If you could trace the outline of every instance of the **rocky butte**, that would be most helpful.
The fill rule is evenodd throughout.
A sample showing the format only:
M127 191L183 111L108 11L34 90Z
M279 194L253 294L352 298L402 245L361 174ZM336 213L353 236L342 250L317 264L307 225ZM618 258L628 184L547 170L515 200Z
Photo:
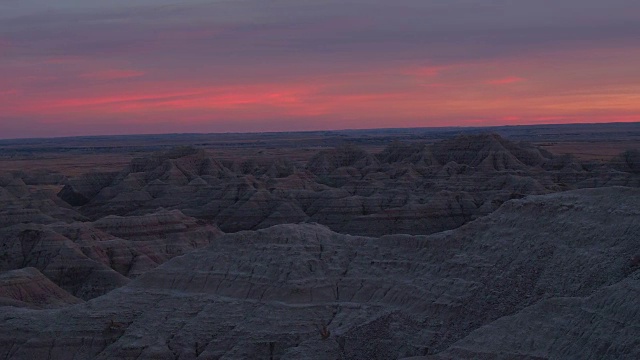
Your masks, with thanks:
M460 135L436 142L393 141L380 151L369 151L351 143L317 151L306 161L278 159L268 161L219 159L207 150L189 145L138 157L120 170L65 176L39 171L7 172L0 177L0 359L570 359L640 359L640 152L630 149L609 161L587 162L568 155L558 155L528 143L511 141L495 134Z

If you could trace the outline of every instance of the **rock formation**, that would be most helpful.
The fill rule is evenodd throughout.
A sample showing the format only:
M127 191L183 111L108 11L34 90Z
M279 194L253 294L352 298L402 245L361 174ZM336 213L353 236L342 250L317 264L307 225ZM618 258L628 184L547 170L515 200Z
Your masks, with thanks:
M108 215L128 216L149 214L159 208L181 211L188 216L213 221L225 232L260 229L277 224L311 221L323 224L338 232L359 235L379 236L393 233L429 234L458 227L476 218L489 214L509 199L572 189L608 186L640 186L640 176L634 169L633 153L622 156L616 167L603 164L588 168L573 158L553 155L546 151L524 143L515 143L492 134L456 137L432 144L394 143L378 154L371 154L353 145L320 151L305 164L282 161L268 162L249 159L235 164L216 160L205 151L192 148L181 148L136 159L118 174L91 174L71 180L58 195L77 209L84 216L97 220Z
M133 278L159 265L171 258L208 244L221 233L216 227L195 219L187 217L178 211L162 211L144 216L123 218L113 217L106 217L94 223L53 223L48 225L34 224L23 224L10 226L0 229L0 269L5 271L30 267L36 268L54 283L73 295L86 300L102 295L129 282L129 278Z
M189 146L136 158L120 171L91 173L68 178L42 171L0 173L0 358L102 359L114 358L165 359L318 359L599 358L640 359L640 249L640 176L637 150L626 151L610 162L583 162L570 155L555 155L529 144L513 142L492 134L458 136L434 143L393 143L375 154L351 144L319 151L307 161L259 158L217 159L215 154Z
M82 303L82 300L78 299L62 289L52 282L35 268L28 267L20 269L8 271L0 274L0 306L8 306L32 308L55 308L75 304Z
M639 189L619 188L581 190L510 200L493 213L454 230L427 236L391 235L379 238L357 237L338 234L321 225L281 225L258 231L244 231L216 238L209 246L174 259L142 275L124 287L83 304L57 310L18 310L10 307L0 308L3 325L0 335L0 356L11 358L172 358L377 359L414 357L446 359L463 358L637 358L640 354L639 338L640 280L638 268L628 260L637 250L637 236L640 232Z

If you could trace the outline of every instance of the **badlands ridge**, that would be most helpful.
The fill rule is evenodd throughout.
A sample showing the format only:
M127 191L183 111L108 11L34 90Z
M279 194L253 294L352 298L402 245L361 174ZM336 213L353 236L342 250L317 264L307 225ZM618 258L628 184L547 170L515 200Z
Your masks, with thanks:
M0 357L10 359L171 359L560 359L640 359L640 152L629 150L609 162L584 162L570 156L558 156L528 144L511 142L496 135L461 136L432 144L394 143L375 154L350 145L320 151L308 161L218 160L209 152L189 146L135 159L122 171L91 173L71 178L51 173L17 172L0 175Z

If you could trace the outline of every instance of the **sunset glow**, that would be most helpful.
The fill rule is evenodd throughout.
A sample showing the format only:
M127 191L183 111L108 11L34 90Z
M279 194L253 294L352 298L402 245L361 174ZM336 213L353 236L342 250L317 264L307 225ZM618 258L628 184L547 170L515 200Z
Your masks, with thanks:
M267 131L387 127L469 126L551 123L640 121L640 7L621 0L608 3L605 10L595 1L561 0L551 5L517 1L494 1L472 6L466 2L390 1L303 3L290 1L262 2L212 2L205 4L193 1L161 4L145 0L134 6L125 1L101 2L62 1L53 3L32 0L0 4L0 138L130 133Z

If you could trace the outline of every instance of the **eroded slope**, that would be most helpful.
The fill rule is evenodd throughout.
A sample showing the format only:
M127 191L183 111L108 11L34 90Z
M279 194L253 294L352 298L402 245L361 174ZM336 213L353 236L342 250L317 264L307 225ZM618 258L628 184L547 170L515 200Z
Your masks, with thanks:
M337 232L356 235L375 236L402 233L422 235L453 229L496 210L501 204L513 198L583 188L614 186L640 187L640 177L636 170L638 157L632 152L623 154L615 164L585 164L570 156L557 156L529 144L513 142L491 134L458 137L432 144L394 143L378 154L371 154L353 145L348 145L320 151L306 163L295 163L282 160L250 159L240 162L218 161L213 154L193 148L180 148L133 160L130 165L117 174L95 173L69 180L59 196L70 204L83 206L75 208L86 217L96 220L109 215L130 216L151 213L160 208L179 210L189 216L214 222L225 232L262 229L278 224L308 222L319 222Z
M562 358L591 354L595 357L637 358L640 329L635 316L640 306L638 264L629 260L638 253L640 194L638 189L616 187L573 191L509 201L494 213L455 230L429 236L389 235L378 239L337 234L320 225L281 225L258 231L245 231L216 238L205 248L174 259L142 275L128 285L89 302L64 309L35 311L1 307L0 356L11 358L131 358L224 359L259 358L291 359L308 358L381 359L438 355L447 358ZM320 334L321 325L326 325L332 335L323 340Z

